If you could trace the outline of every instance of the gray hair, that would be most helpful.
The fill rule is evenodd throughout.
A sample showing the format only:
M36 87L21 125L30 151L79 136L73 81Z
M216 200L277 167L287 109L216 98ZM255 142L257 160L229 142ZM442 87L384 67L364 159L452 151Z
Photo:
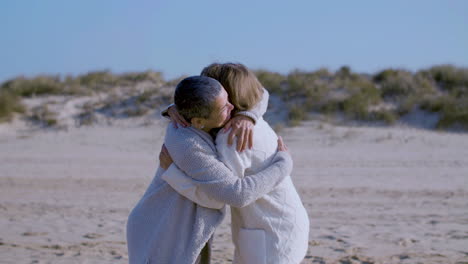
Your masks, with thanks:
M195 117L202 118L209 118L213 110L214 102L221 91L223 89L221 84L216 80L212 78L204 76L192 76L184 79L177 85L174 96L174 101L178 112L189 122Z

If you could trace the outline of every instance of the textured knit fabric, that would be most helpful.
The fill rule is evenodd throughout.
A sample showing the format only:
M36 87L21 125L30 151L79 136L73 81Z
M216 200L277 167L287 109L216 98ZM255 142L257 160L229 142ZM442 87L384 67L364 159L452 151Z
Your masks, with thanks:
M243 207L231 207L232 223L232 235L235 246L234 263L241 264L257 263L297 264L304 258L308 245L309 221L307 213L289 176L268 192L262 192L259 198ZM277 136L268 124L261 117L254 128L254 144L253 148L238 153L235 148L236 144L228 147L227 142L228 134L219 133L216 140L218 153L222 161L240 178L248 177L270 165L275 156ZM222 201L210 196L209 192L200 188L203 184L195 181L175 166L171 166L162 176L172 187L188 198L201 205L220 209Z
M202 249L213 234L216 228L221 222L226 211L206 208L198 205L180 195L164 181L160 178L164 170L159 168L153 180L145 193L133 210L129 216L127 223L127 240L129 260L129 264L170 263L193 264L199 255Z
M143 263L194 263L203 248L223 218L226 211L207 208L196 204L178 193L160 177L164 171L160 168L145 194L130 214L127 225L127 238L130 264ZM212 193L216 198L226 203L242 206L250 203L258 198L257 193L261 193L279 183L292 169L292 161L289 155L285 153L276 154L272 165L256 174L242 179L233 174L231 170L218 160L215 145L210 135L200 130L191 127L175 129L171 124L167 126L165 144L175 164L194 180L204 183L200 190ZM276 178L271 176L276 174Z

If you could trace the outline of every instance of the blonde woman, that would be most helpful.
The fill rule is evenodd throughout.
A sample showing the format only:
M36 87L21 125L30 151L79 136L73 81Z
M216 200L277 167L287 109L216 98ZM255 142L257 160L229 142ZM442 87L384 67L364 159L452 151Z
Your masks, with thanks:
M250 204L240 207L231 206L232 226L232 236L235 247L234 262L238 264L262 263L295 264L300 263L306 253L308 245L309 221L307 213L294 186L290 177L286 177L270 192L264 195ZM243 178L256 173L269 166L273 160L277 147L277 135L261 116L256 118L255 126L251 132L253 141L252 148L240 152L227 143L229 135L225 133L218 133L216 139L216 147L220 160L230 168L238 177ZM222 64L215 63L206 67L201 74L216 79L221 83L228 93L230 102L234 107L234 113L249 111L262 100L268 99L268 93L261 85L253 73L243 65L230 63ZM196 196L193 188L198 188L204 184L186 175L173 164L162 176L174 189L200 205L209 207L216 203L216 198L210 196L209 192L201 191ZM192 189L187 187L192 185ZM186 192L190 189L191 193Z

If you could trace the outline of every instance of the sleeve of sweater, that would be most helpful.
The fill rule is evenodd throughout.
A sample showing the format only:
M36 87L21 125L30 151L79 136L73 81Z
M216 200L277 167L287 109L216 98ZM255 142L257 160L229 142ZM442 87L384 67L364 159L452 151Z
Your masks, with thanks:
M175 164L199 190L218 202L225 203L237 207L243 207L253 202L265 194L269 192L291 172L292 168L292 160L289 154L285 152L278 152L275 156L271 165L258 173L241 178L232 171L223 163L218 159L215 151L207 144L202 140L195 137L177 136L187 129L179 129L174 133L166 134L166 146ZM172 186L178 182L171 182L171 176L166 174L165 180Z
M196 182L182 171L173 163L172 163L170 167L160 176L174 189L180 194L192 201L204 207L215 209L219 209L224 208L225 204L214 199L197 187ZM241 153L237 152L235 148L236 144L233 144L231 148L226 144L226 146L223 145L218 151L220 157L223 162L236 176L240 178L244 176L245 169L250 167L251 161L251 151L247 150Z
M241 111L235 114L238 115L242 115L246 116L250 118L256 123L259 118L263 116L266 112L268 107L269 96L269 92L264 88L263 89L263 93L261 101L252 108L251 110L247 111Z
M169 185L181 195L201 206L213 209L222 209L225 205L225 203L217 201L204 192L200 190L195 183L193 179L188 176L182 171L173 163L172 163L168 169L161 175L162 179L166 181Z

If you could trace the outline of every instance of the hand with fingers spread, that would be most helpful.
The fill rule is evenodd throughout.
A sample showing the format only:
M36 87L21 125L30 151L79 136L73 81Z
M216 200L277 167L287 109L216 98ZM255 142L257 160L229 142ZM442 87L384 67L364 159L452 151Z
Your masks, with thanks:
M173 124L174 128L178 128L178 126L185 127L191 126L189 125L191 124L187 122L183 116L179 114L174 104L168 108L167 113L169 116Z
M160 167L164 169L165 170L167 170L173 162L172 158L169 153L165 145L163 143L160 154L159 155Z
M237 148L236 146L237 151L241 152L248 148L251 149L253 146L253 132L254 122L249 117L238 115L229 120L227 124L223 127L223 132L227 132L230 128L231 130L228 139L228 145L232 145L236 137L237 139Z

